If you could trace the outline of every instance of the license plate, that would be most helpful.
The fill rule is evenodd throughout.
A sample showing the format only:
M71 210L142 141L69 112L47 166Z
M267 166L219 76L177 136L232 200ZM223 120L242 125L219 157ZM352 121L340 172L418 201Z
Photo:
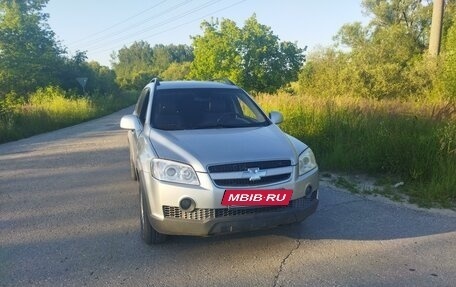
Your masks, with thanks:
M288 205L290 200L292 196L293 190L283 189L274 189L272 190L226 190L224 193L221 204L225 206L281 206Z

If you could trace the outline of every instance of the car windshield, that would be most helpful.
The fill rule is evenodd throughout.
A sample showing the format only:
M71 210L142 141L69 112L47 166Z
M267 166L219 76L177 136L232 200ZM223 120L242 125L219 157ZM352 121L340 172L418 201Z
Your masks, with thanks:
M201 129L224 128L254 127L270 125L270 122L264 114L245 92L239 89L221 89L205 88L197 89L194 88L190 89L172 89L156 90L153 99L153 104L151 118L152 127L157 129L168 130Z

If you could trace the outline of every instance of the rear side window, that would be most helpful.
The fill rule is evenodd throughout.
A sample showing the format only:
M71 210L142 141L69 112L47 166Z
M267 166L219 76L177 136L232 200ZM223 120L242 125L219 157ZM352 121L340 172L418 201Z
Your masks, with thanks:
M146 117L148 103L149 101L149 95L150 93L148 88L147 88L142 91L142 92L135 108L135 112L140 120L140 122L144 125Z

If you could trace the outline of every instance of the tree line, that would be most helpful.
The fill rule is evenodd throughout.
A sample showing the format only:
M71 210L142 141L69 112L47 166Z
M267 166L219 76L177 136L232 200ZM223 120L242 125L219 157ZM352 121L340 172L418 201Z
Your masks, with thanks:
M112 55L114 69L117 75L117 83L123 88L142 88L152 75L170 80L181 79L191 79L206 80L227 78L252 92L273 92L290 82L297 80L299 71L304 62L303 50L294 43L288 42L281 42L278 36L274 34L271 28L258 22L254 15L247 20L242 28L238 27L235 22L228 19L203 21L201 25L204 34L192 37L193 41L192 46L182 45L158 45L152 46L144 41L135 42L130 47L124 47Z

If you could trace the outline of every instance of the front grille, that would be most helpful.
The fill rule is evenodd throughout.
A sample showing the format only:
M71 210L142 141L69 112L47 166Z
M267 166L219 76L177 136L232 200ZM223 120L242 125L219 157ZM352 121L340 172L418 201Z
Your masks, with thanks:
M246 171L250 168L269 169L275 168L286 167L291 165L291 160L274 160L272 161L264 161L252 162L238 163L218 165L209 166L208 169L210 173L220 173L231 172Z
M226 164L209 166L208 169L214 182L214 184L220 187L247 187L267 185L286 181L291 177L293 168L290 160L273 160L271 161L261 161L237 163ZM263 175L252 180L255 174L254 171L263 173Z
M287 209L300 208L298 209L309 207L312 201L312 200L308 198L303 197L298 199L290 201L289 205L285 206L277 206L255 207L246 207L228 208L206 209L204 208L200 209L196 209L191 212L182 211L179 207L173 206L163 206L163 212L165 217L168 218L186 219L203 221L204 220L219 218L224 217L232 217L246 215L251 214L255 214L273 212L279 212Z
M214 180L215 184L219 186L229 186L233 187L246 186L256 186L275 183L279 182L284 181L290 178L291 173L285 173L287 174L282 174L262 177L260 180L252 181L249 180L249 178L226 179L220 179Z

